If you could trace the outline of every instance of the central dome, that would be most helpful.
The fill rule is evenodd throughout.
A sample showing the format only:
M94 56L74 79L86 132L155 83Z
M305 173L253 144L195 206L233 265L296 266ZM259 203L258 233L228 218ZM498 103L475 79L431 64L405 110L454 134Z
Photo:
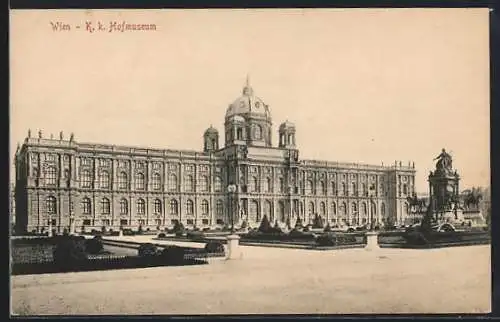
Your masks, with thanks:
M250 86L248 76L247 81L245 87L243 88L242 95L238 98L231 104L229 106L226 112L226 118L236 115L246 116L250 116L269 119L271 118L268 105L265 104L263 100L256 96L254 94L253 88Z

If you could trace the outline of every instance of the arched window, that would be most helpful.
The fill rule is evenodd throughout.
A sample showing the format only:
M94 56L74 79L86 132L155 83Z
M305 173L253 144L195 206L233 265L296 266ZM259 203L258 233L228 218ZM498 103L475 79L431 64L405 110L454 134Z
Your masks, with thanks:
M365 215L367 214L367 206L366 202L363 202L362 205L362 214Z
M308 211L309 215L313 215L315 212L315 207L313 202L310 202L309 204L309 208Z
M333 180L331 183L332 193L332 195L336 195L336 184Z
M326 211L325 203L323 202L321 202L320 205L320 215L325 215Z
M341 215L346 215L347 213L347 206L345 202L343 202L340 207L340 211Z
M408 203L405 202L404 205L404 214L408 214L409 212L409 208Z
M334 201L331 206L333 216L334 215L336 215L337 211L336 203Z
M178 186L177 177L175 174L170 174L168 184L170 192L171 191L176 191L178 190Z
M170 202L170 214L176 214L174 215L178 214L178 204L177 200L173 199Z
M407 184L403 184L403 194L406 194L404 195L408 194L408 189Z
M81 174L81 187L84 188L90 188L92 184L92 178L91 174L89 170L83 170Z
M51 167L47 167L45 171L45 181L47 185L56 185L57 183L57 170L55 167L49 166Z
M371 205L371 214L375 216L377 213L377 208L375 202L372 202Z
M224 205L222 200L218 200L216 203L216 213L217 217L222 218L224 214Z
M357 195L358 191L357 193L357 186L355 182L352 182L351 186L352 190L352 195L355 195L353 196Z
M381 216L385 216L386 210L385 203L381 203L381 207L380 212L381 212Z
M82 209L82 213L86 215L91 214L91 200L89 198L85 197L82 201L81 203Z
M102 189L109 189L110 184L110 180L109 173L106 171L101 171L99 174L99 187Z
M120 201L120 214L128 214L128 201L124 198L123 197Z
M311 180L306 180L306 184L305 191L306 194L312 194L312 188L313 184Z
M101 201L101 214L109 214L110 212L110 203L109 199L105 198L104 197Z
M205 192L209 191L209 180L207 176L206 175L202 175L200 179L200 191Z
M258 190L258 181L257 176L256 178L255 176L251 178L250 183L250 191L253 192L257 192Z
M356 203L353 202L351 206L352 214L355 214L357 211L357 207Z
M193 176L189 175L188 175L186 176L185 177L185 191L188 192L193 192L194 190L194 181Z
M320 193L321 195L325 195L326 193L326 187L324 182L322 181L320 181L319 184L320 189Z
M143 215L144 213L145 215L145 201L141 198L140 197L137 201L137 214Z
M154 173L152 176L152 186L153 190L161 190L161 177L159 173Z
M249 204L249 217L255 219L255 222L260 222L260 215L258 209L258 205L257 201L253 200L251 200Z
M342 186L342 192L344 196L347 195L347 186L343 181Z
M143 173L137 173L135 176L135 184L136 190L144 190L145 188L145 177Z
M260 125L255 125L254 130L254 138L257 140L261 140L262 138L262 129Z
M154 202L154 213L157 214L161 214L162 212L162 204L161 200L157 199L155 199Z
M279 189L280 193L284 193L285 191L285 186L284 179L280 177L279 180Z
M271 192L272 183L271 178L269 178L269 177L265 179L265 192Z
M118 189L123 190L129 189L128 188L128 177L126 172L120 172L118 176Z
M48 196L46 200L46 205L47 213L50 214L57 214L57 201L55 197L53 196Z
M270 222L274 222L274 217L272 213L272 205L270 201L269 200L265 200L264 205L264 215L267 216L270 220Z
M237 140L243 140L243 133L242 128L237 128Z
M362 190L363 196L368 196L368 192L366 183L362 183Z
M207 215L209 212L209 204L207 200L202 200L201 205L201 211L203 215Z
M192 200L188 199L186 202L186 213L191 215L192 214L194 213L194 205Z
M284 222L285 220L285 206L283 202L284 201L279 201L278 206L278 214L281 222Z
M216 176L215 179L215 184L214 188L215 192L222 192L222 179L218 176Z

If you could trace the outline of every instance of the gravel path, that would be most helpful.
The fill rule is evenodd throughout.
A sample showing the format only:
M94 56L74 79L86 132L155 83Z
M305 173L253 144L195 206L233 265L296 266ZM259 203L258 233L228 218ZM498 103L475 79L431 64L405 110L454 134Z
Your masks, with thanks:
M490 245L423 250L381 249L373 253L362 249L351 249L319 252L306 250L256 247L242 247L244 256L242 260L217 261L209 265L178 267L164 267L128 270L19 276L12 277L12 313L24 315L69 314L264 314L287 313L481 313L490 311ZM183 242L167 242L178 244Z

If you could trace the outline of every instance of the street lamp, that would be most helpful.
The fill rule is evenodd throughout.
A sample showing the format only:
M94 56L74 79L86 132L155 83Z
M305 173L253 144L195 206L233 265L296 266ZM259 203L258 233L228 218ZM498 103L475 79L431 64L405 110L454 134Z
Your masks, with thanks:
M233 196L235 193L237 189L237 186L234 184L229 184L227 188L227 190L229 197L229 212L231 223L231 233L234 233L234 223L233 204Z
M373 192L375 188L372 184L370 187L370 199L369 197L370 205L369 209L370 211L370 231L374 231L375 229L374 213Z

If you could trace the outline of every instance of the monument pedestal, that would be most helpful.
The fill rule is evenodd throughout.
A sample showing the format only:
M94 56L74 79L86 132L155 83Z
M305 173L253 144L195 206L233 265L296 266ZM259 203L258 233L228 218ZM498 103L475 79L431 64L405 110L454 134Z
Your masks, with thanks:
M227 236L227 240L228 252L226 259L237 259L241 258L241 251L239 245L240 236L239 236L235 234L230 234L232 235Z
M379 233L370 231L366 233L366 244L365 249L370 251L379 249L380 247L378 243L378 234Z

